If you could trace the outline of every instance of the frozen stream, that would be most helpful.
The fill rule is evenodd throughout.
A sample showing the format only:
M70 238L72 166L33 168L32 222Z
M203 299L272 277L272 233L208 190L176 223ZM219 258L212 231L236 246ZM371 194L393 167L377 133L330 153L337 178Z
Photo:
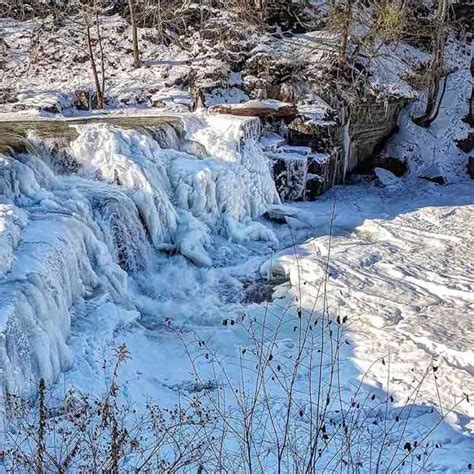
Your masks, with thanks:
M343 384L348 394L353 393L364 373L363 393L375 393L381 400L387 392L395 397L394 416L410 396L410 421L407 427L407 439L418 439L435 426L431 439L441 447L431 454L432 472L448 467L462 473L472 458L474 421L473 403L462 402L439 426L439 407L448 412L464 394L474 392L474 355L472 349L474 306L474 260L472 256L473 235L474 187L468 183L444 187L422 182L418 188L388 190L369 185L338 187L317 202L292 205L288 224L272 226L280 242L274 254L266 244L242 245L217 240L212 255L217 265L205 269L192 266L181 257L165 258L158 273L135 275L132 285L142 299L148 310L140 322L126 323L132 316L109 303L93 302L94 310L76 320L72 330L71 345L78 356L74 369L64 375L66 381L91 390L102 382L101 360L112 345L125 341L133 357L123 370L127 396L134 400L143 400L150 396L164 404L175 402L178 393L191 394L197 387L188 354L177 332L184 330L183 340L194 341L197 333L230 361L229 370L237 380L239 366L236 362L239 351L249 343L247 334L239 326L223 325L223 321L239 321L242 317L262 319L268 311L276 320L284 314L293 322L296 318L298 294L306 311L312 312L327 263L330 224L336 199L329 264L328 301L332 314L348 317L346 333L351 343L343 353L341 364ZM265 275L270 266L277 276L284 274L292 281L280 287L272 305L242 304L243 282ZM282 357L294 351L292 323L278 335ZM431 363L438 368L435 375L431 370L422 385L418 385L421 376ZM201 370L212 379L211 364L202 358ZM187 348L198 355L199 349L190 342ZM381 364L381 357L390 363L390 373L387 379L387 363ZM322 304L319 297L315 310Z
M241 124L223 120L218 123L188 123L188 136L207 147L208 157L163 148L149 135L101 125L84 128L68 152L68 166L61 165L48 153L0 158L0 331L0 363L3 386L14 391L31 390L39 374L61 389L69 384L94 393L105 385L103 361L110 358L113 349L125 341L132 357L120 373L124 399L141 407L150 398L165 406L202 388L191 368L194 359L204 382L217 385L211 357L204 357L195 340L203 341L225 359L230 380L252 380L252 370L242 370L237 361L250 340L242 321L264 322L275 335L275 362L291 360L296 349L295 321L325 313L322 325L337 324L344 335L339 361L341 400L348 404L355 391L372 401L393 397L388 416L407 418L403 439L420 440L433 428L432 441L438 445L430 458L430 469L463 472L472 460L474 421L472 404L474 365L473 343L474 287L473 225L474 185L465 182L442 187L422 180L383 188L371 184L337 187L316 202L280 206L264 154L251 136L241 147ZM305 379L298 380L298 398L304 407ZM281 391L270 388L270 395L278 408ZM262 217L269 208L281 223ZM262 304L260 294L270 296L275 285L272 302ZM472 402L457 402L470 393ZM368 420L378 422L376 410Z

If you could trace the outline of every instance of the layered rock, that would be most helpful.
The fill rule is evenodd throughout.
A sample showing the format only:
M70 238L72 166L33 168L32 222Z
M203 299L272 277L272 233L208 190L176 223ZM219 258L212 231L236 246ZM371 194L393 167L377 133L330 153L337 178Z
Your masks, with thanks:
M391 99L384 102L375 102L367 104L355 104L348 107L344 106L341 111L344 122L342 131L343 135L344 157L342 175L343 179L347 174L354 170L360 165L368 161L374 160L377 153L383 145L388 136L396 129L398 114L407 103L406 99Z

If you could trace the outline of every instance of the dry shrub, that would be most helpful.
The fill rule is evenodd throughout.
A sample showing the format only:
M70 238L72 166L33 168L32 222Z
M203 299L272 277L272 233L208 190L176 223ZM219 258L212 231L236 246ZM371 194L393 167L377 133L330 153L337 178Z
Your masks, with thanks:
M201 402L199 394L194 394L185 401L179 400L172 408L164 408L150 402L141 412L120 402L119 369L130 356L124 344L115 351L112 361L112 374L105 392L98 397L71 389L62 398L54 399L41 379L38 388L38 399L34 401L11 395L6 396L6 416L3 433L3 441L0 452L0 465L8 472L64 473L69 472L86 472L93 473L130 471L135 472L178 472L186 466L199 466L206 458L207 444L211 436L215 415Z

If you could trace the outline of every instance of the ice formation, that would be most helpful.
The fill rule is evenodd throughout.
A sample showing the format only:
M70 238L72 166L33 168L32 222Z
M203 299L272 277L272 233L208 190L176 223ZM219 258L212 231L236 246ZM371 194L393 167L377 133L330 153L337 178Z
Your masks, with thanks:
M79 130L80 134L64 155L78 165L75 170L61 169L46 147L38 147L36 153L0 157L0 384L9 391L31 390L39 376L52 383L60 372L71 365L72 356L67 344L72 318L89 301L99 298L133 309L127 294L127 273L145 269L153 252L161 249L178 251L198 266L210 266L213 262L207 251L215 234L237 241L256 240L276 241L272 232L256 219L279 200L266 157L241 120L209 123L197 118L188 136L208 150L204 159L173 149L164 149L155 138L165 138L168 145L177 145L177 137L169 133L130 130L106 125L90 125ZM202 126L214 129L199 130Z

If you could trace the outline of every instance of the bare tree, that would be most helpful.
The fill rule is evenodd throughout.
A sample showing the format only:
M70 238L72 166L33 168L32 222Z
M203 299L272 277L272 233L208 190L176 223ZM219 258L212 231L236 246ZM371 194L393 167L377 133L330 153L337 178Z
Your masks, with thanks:
M105 71L104 58L100 33L99 16L96 8L94 8L95 18L92 15L93 11L84 8L83 13L83 18L85 26L86 42L88 54L91 66L91 69L95 86L97 98L97 106L100 110L104 108ZM91 30L92 31L94 21L96 26L97 38L101 53L101 81L99 77ZM93 7L96 7L95 2Z
M346 53L349 36L351 24L352 16L352 12L353 0L345 0L344 5L344 9L342 13L341 34L341 38L339 48L338 59L338 63L343 64L346 58Z
M134 59L133 66L137 68L141 66L140 55L138 40L138 34L136 20L135 11L134 7L133 0L128 0L128 2L130 13L130 17L132 32L133 54Z
M255 6L257 10L258 13L262 19L265 17L266 13L266 5L267 1L265 0L254 0L255 2Z
M105 104L105 95L106 75L105 54L103 42L103 33L101 23L101 14L103 11L103 5L101 0L71 0L68 2L59 2L50 4L48 12L53 16L54 20L57 25L66 25L80 41L72 41L66 37L63 37L63 41L79 51L81 55L86 55L89 61L95 92L95 101L91 99L90 94L85 91L76 91L82 95L81 104L84 107L96 107L100 109L104 108Z

